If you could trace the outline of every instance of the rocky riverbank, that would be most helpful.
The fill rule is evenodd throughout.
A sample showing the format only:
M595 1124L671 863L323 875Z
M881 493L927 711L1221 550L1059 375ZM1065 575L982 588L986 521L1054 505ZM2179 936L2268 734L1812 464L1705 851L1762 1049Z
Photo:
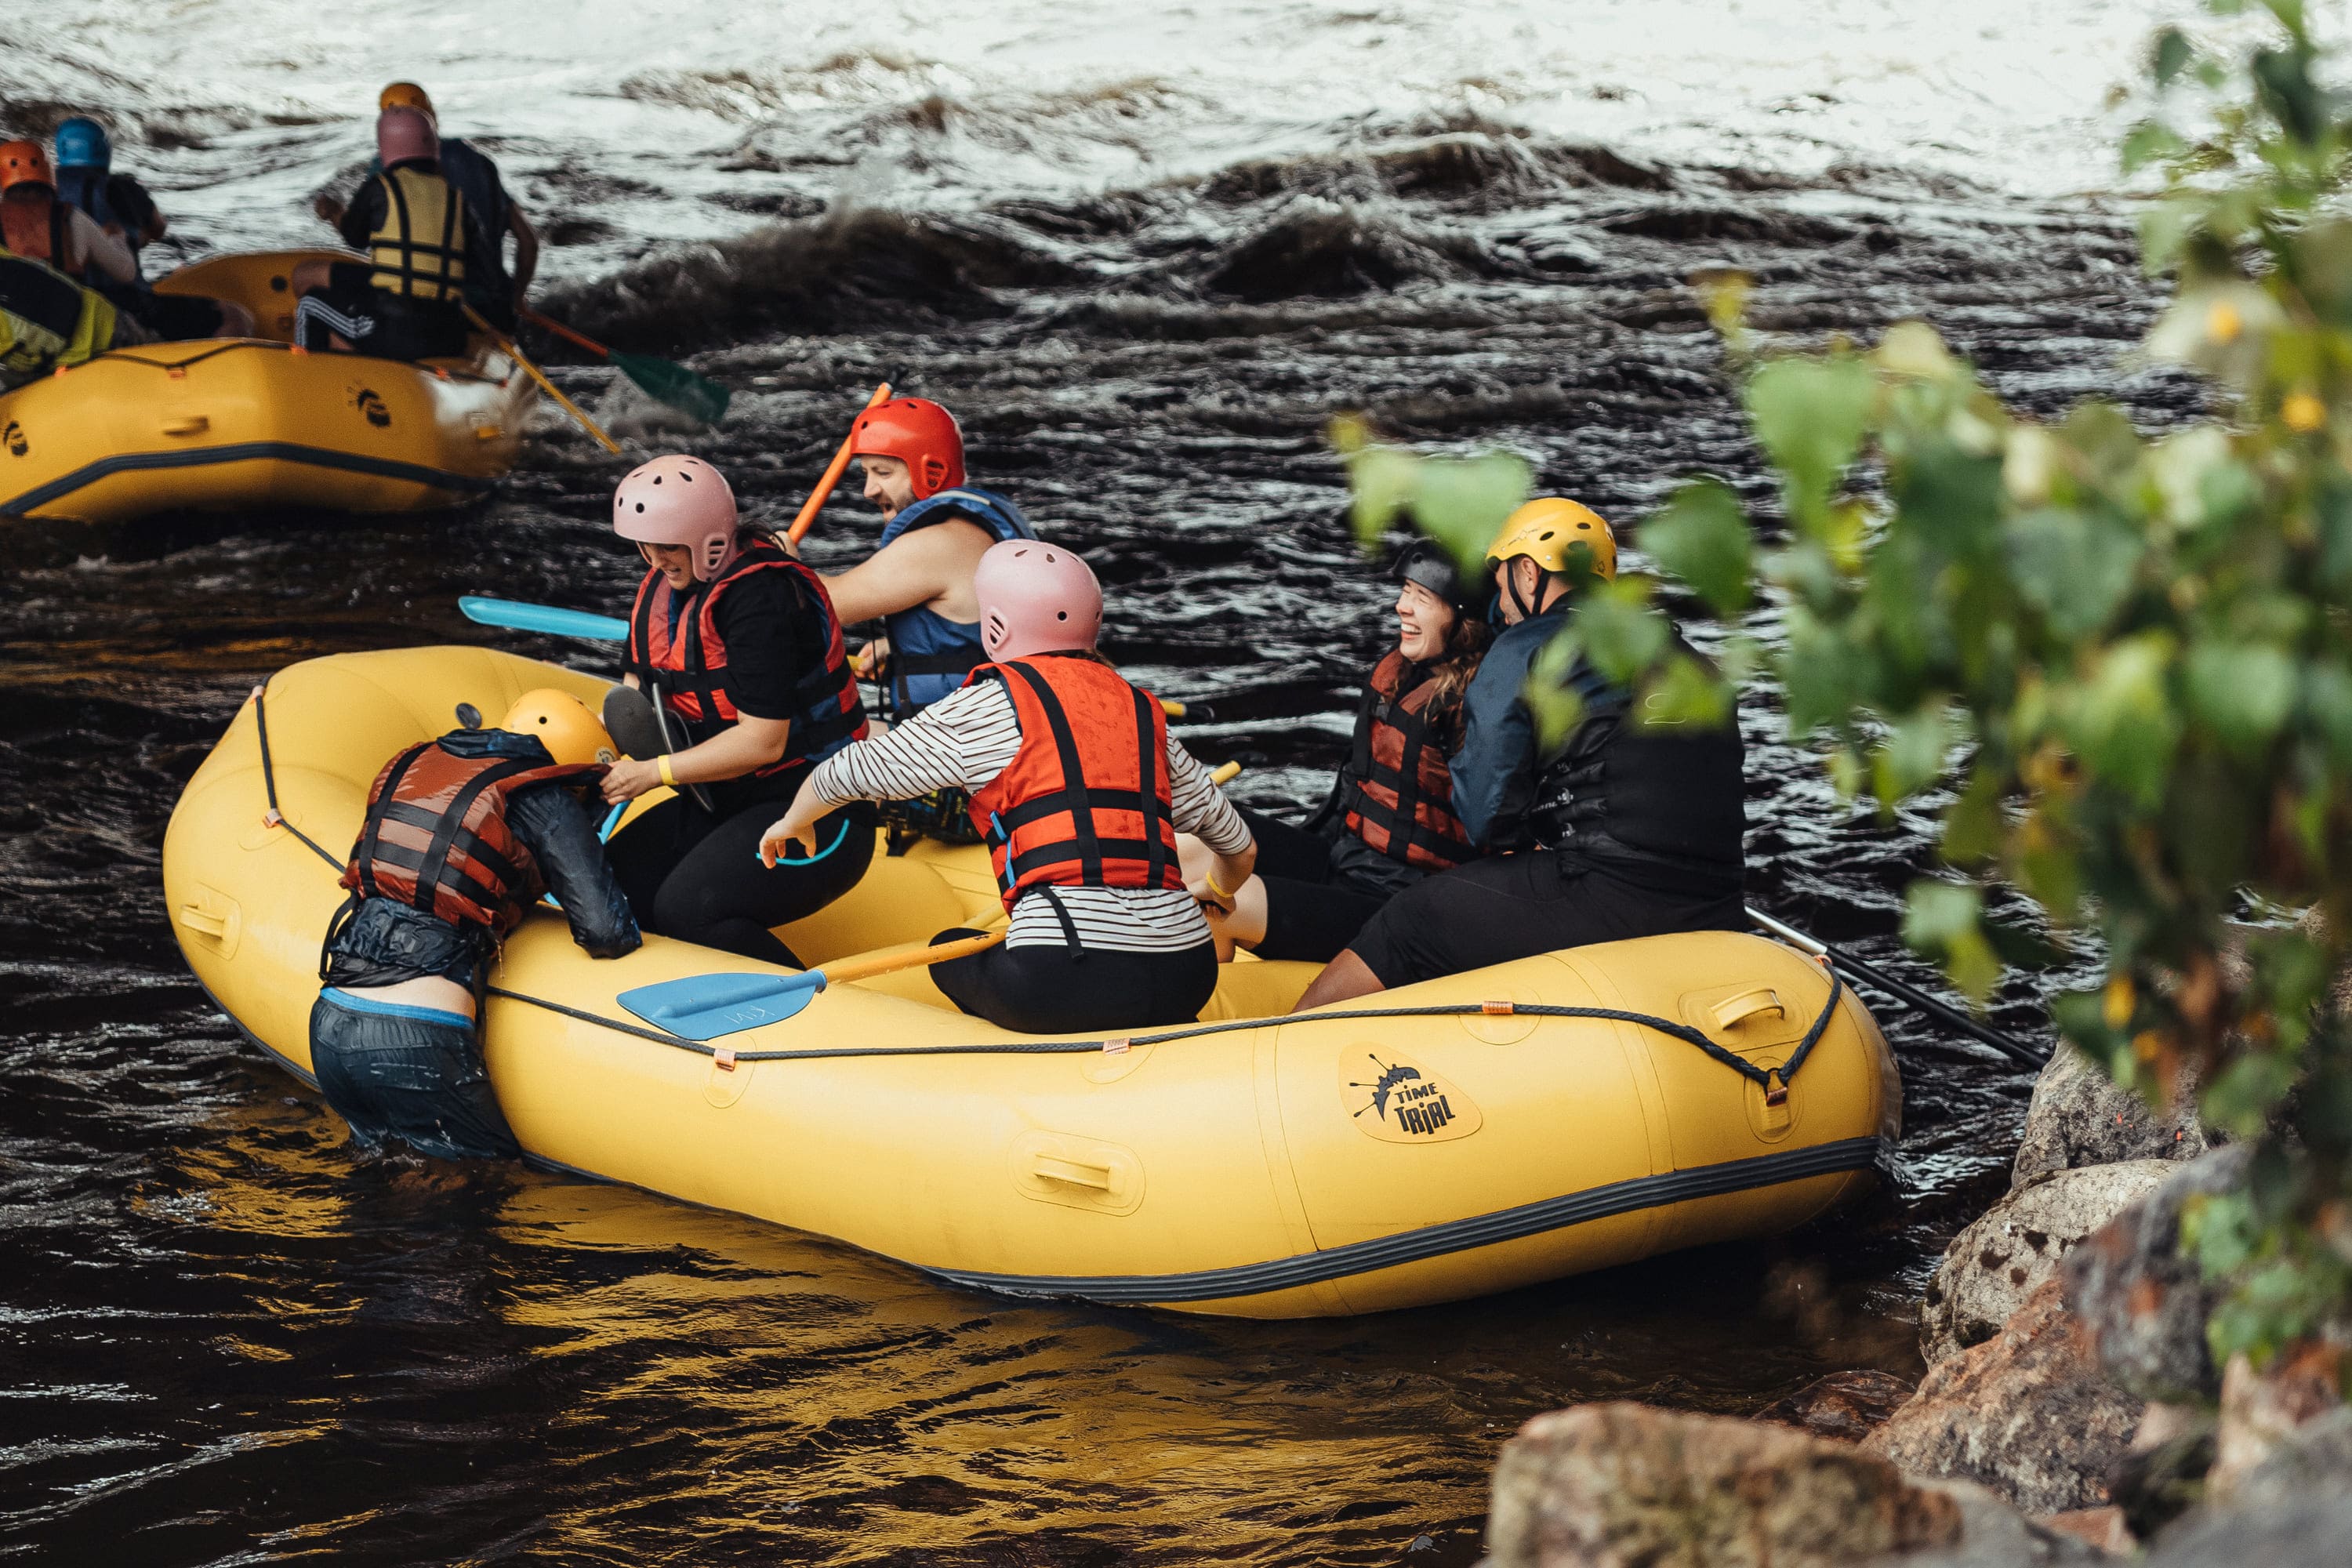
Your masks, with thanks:
M2204 1331L2212 1289L2178 1250L2183 1211L2199 1194L2229 1192L2245 1180L2248 1153L2198 1123L2187 1095L2172 1111L2156 1111L2063 1047L2039 1079L2008 1194L1951 1243L1919 1310L1926 1376L1906 1396L1886 1373L1841 1373L1748 1420L1683 1415L1625 1403L1580 1406L1531 1420L1505 1448L1496 1472L1488 1531L1489 1568L1706 1568L1903 1563L1906 1568L2092 1563L2131 1553L2159 1568L2338 1568L2352 1542L2352 1411L2341 1400L2344 1345L2310 1342L2259 1372L2242 1356L2216 1367Z

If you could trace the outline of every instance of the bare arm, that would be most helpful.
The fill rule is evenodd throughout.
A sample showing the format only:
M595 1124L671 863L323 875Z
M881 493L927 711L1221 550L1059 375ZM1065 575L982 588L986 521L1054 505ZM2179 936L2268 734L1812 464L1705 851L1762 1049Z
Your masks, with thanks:
M509 199L509 229L515 237L517 247L512 273L515 301L520 304L534 279L541 248L540 238L520 205Z
M86 264L114 281L127 284L135 281L138 276L136 263L129 247L123 240L100 226L82 210L76 208L72 212L72 231L78 241Z
M793 721L761 718L742 713L735 722L707 740L667 756L671 778L679 784L720 782L745 776L782 758L788 743ZM608 802L633 799L663 783L659 759L649 761L625 759L612 765L604 783L604 796Z
M839 618L845 626L930 604L955 621L977 619L977 605L971 595L971 576L980 558L993 541L977 525L958 520L931 525L904 535L849 571L824 579Z

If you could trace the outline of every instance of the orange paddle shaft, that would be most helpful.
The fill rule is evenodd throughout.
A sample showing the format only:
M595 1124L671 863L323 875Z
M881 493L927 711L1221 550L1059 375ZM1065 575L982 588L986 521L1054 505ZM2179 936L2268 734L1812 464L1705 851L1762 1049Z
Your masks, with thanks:
M787 531L787 538L795 542L799 542L813 524L815 518L845 470L851 458L856 428L853 422L853 431L845 437ZM870 409L887 400L892 390L888 383L878 385L865 405L865 409Z

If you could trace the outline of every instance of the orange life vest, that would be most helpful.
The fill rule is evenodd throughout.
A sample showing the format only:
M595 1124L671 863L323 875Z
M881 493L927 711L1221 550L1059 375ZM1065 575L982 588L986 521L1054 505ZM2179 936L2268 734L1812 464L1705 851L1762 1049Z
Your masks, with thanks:
M988 844L1006 909L1031 887L1076 885L1138 889L1181 889L1166 752L1166 717L1158 701L1104 666L1085 658L1044 657L981 666L971 679L1001 679L1016 710L1022 739L1013 761L972 797L971 818Z
M599 764L549 764L519 758L457 756L434 741L417 744L392 758L371 788L366 814L341 885L364 898L392 898L455 923L477 923L502 935L514 927L546 888L533 858L506 822L507 797L525 786L601 773Z
M649 570L638 591L631 616L625 662L644 684L656 684L670 711L697 727L698 739L738 721L740 713L727 689L727 647L714 616L719 598L754 572L782 571L799 582L822 619L826 650L823 665L803 672L796 688L791 733L784 756L754 775L772 776L805 763L819 762L868 733L866 719L830 596L820 576L770 542L762 538L744 546L719 576L692 592L682 607L661 571Z
M1444 870L1476 857L1466 830L1452 807L1452 784L1444 749L1430 732L1433 682L1424 679L1404 691L1404 682L1414 668L1400 651L1391 650L1372 671L1358 718L1345 819L1346 829L1372 849L1402 864L1426 870Z

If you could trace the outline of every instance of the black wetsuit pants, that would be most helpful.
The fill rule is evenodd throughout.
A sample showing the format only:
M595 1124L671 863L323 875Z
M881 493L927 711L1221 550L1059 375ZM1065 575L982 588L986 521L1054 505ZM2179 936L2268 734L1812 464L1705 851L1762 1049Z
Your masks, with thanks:
M963 1012L1024 1033L1056 1034L1139 1030L1192 1022L1214 992L1220 973L1213 943L1174 951L1142 952L1099 949L1075 950L1064 944L998 946L932 966L934 983ZM935 935L934 943L979 935L976 930L957 928Z
M492 1091L472 1018L442 1009L382 1002L331 986L322 991L311 1012L310 1037L313 1073L328 1103L349 1122L355 1141L365 1146L395 1138L427 1154L447 1158L515 1156L520 1150Z
M607 847L608 858L643 927L658 934L764 961L801 967L798 958L772 929L812 915L845 893L862 879L876 851L877 817L873 805L859 802L820 821L814 863L764 868L758 859L757 848L766 828L785 813L787 795L736 805L723 816L709 812L682 796L664 802L615 835Z

